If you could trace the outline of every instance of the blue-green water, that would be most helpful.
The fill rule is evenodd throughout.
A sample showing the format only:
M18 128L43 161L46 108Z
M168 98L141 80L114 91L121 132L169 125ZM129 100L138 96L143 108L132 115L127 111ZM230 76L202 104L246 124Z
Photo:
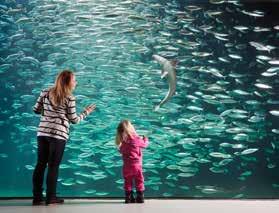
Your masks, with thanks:
M140 134L149 136L150 145L144 152L144 166L146 197L252 198L279 198L279 124L278 76L279 66L278 48L279 22L275 15L279 4L250 3L243 4L238 1L228 1L214 0L209 1L109 0L39 0L24 1L2 0L0 6L0 129L0 163L1 167L0 184L0 197L31 197L32 174L36 160L36 130L40 118L32 113L32 108L41 89L51 86L58 72L64 69L74 70L78 83L75 93L79 111L92 102L96 103L98 109L82 123L71 127L71 133L60 170L58 189L61 196L92 197L118 197L123 195L121 171L122 160L114 144L115 130L120 120L126 118L132 120ZM168 90L167 80L160 78L161 66L151 58L154 53L169 59L178 59L176 94L157 111L153 108L163 99Z

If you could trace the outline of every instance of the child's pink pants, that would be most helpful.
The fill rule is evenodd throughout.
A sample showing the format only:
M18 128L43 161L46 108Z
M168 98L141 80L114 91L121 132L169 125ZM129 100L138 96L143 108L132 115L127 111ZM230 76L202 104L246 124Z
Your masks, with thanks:
M136 190L139 191L144 191L144 179L142 169L142 165L140 164L132 164L130 165L123 165L123 171L124 183L124 187L125 191L131 191L133 186L133 182L134 180Z

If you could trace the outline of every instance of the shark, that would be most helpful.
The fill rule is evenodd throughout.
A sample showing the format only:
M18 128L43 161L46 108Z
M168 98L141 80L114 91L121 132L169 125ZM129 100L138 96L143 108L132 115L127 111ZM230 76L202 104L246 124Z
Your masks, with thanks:
M175 60L173 60L171 61L161 56L155 54L151 56L162 66L161 77L162 79L166 77L168 81L169 87L168 93L166 95L162 101L156 106L155 107L155 111L159 110L160 107L164 104L174 95L176 88L176 66L178 62Z

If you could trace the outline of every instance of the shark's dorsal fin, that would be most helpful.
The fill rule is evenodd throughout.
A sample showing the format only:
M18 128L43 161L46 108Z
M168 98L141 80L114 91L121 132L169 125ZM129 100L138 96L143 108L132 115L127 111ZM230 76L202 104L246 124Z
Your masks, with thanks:
M170 62L172 66L176 67L176 65L180 62L177 60L171 60Z

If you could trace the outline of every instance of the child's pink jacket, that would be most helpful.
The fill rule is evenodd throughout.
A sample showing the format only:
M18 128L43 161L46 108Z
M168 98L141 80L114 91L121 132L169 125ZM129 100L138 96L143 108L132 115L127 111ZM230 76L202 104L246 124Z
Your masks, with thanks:
M148 138L143 138L137 135L134 135L134 136L130 138L123 142L122 143L120 147L120 152L122 155L124 166L127 165L138 164L142 165L142 148L146 148L148 145Z

